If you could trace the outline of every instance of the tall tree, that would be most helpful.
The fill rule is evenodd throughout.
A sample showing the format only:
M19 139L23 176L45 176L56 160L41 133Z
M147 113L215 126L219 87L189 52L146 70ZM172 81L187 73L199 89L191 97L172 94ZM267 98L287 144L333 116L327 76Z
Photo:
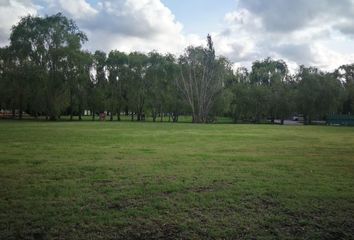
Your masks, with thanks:
M172 54L167 54L165 57L165 71L167 72L166 76L167 78L165 83L167 84L164 95L165 95L165 107L169 114L169 120L171 117L173 122L178 122L179 116L182 112L185 112L186 106L181 90L178 87L178 79L180 71L179 70L179 66L175 58Z
M232 89L233 96L230 108L234 122L242 121L258 123L263 119L266 115L268 111L269 98L268 97L269 93L269 89L261 85L257 85L248 83L236 83Z
M188 47L184 55L179 58L180 69L179 86L184 96L192 111L193 122L200 123L206 123L209 119L209 114L217 96L221 91L223 87L223 83L226 65L224 59L216 58L213 43L210 35L207 36L207 48L199 47Z
M343 113L347 114L349 113L353 114L354 112L354 64L350 64L348 65L344 65L338 68L334 73L337 78L343 85L345 92L343 104Z
M148 66L148 58L145 54L137 52L129 53L129 66L130 70L129 77L128 100L129 106L131 110L132 120L134 120L134 113L136 113L138 121L144 120L144 109L146 105L148 86L148 81L146 77Z
M117 119L120 120L120 113L123 107L126 103L125 96L128 74L128 57L125 53L117 51L111 51L107 59L107 68L109 75L108 79L109 79L107 91L108 109L111 111L110 120L113 120L113 115L117 112Z
M327 74L322 72L318 69L313 67L308 68L301 66L297 75L298 86L297 89L297 103L299 111L304 114L304 118L305 124L311 124L314 118L322 118L329 114L338 112L339 105L341 96L341 85L339 81L335 77L333 74Z
M64 74L66 71L68 56L72 51L77 51L81 48L81 44L87 40L86 35L80 31L74 22L68 19L60 13L43 18L28 16L21 19L19 23L13 27L10 38L11 44L10 46L14 52L20 67L34 64L41 68L41 78L44 79L45 92L46 114L50 119L54 120L58 118L63 110L67 107L68 97ZM26 85L20 83L23 89ZM19 96L21 100L21 94Z
M162 121L163 121L164 109L166 105L168 86L168 82L167 75L168 77L167 66L167 62L164 56L156 52L151 52L148 56L149 66L147 70L146 76L148 83L148 99L147 104L151 112L154 123L159 113Z
M15 62L9 47L2 47L4 48L0 48L0 109L11 109L13 114L13 117L15 117L15 109L17 108L16 101L17 101L16 96L15 77Z
M107 75L107 68L106 64L107 56L105 52L100 51L96 51L93 56L93 63L94 75L92 87L91 98L91 102L94 104L91 104L92 118L94 120L96 113L101 113L105 111L107 103L106 102L106 94L108 82Z
M91 55L87 52L77 50L69 53L66 63L65 71L64 75L67 86L69 93L69 108L70 120L72 120L75 112L79 115L79 120L81 120L81 116L85 105L87 101L87 90L90 83L90 71L92 63Z
M286 81L288 76L288 70L287 66L285 62L281 60L274 60L270 58L266 58L265 60L259 61L254 62L252 66L252 71L250 75L250 83L263 86L264 88L268 88L268 114L271 119L272 123L274 123L275 118L279 117L284 118L284 110L287 110L284 103L287 99Z

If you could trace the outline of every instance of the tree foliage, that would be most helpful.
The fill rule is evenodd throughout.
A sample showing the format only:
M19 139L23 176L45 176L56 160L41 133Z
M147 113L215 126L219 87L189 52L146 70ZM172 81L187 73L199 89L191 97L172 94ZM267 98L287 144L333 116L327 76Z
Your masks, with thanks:
M0 109L10 110L13 116L22 117L23 112L36 118L42 116L52 120L58 119L62 115L69 115L72 121L77 115L80 120L84 112L91 111L93 121L98 114L106 113L112 121L115 115L119 121L122 114L130 115L132 120L142 121L149 116L155 121L163 121L167 115L170 121L176 122L181 114L191 115L194 123L204 123L213 122L217 116L229 116L236 122L252 122L257 123L268 120L274 123L276 118L282 122L294 114L304 114L306 124L315 119L325 119L328 115L336 113L354 113L354 65L343 65L332 73L325 73L316 68L301 66L295 74L289 74L288 65L283 61L270 58L254 62L250 71L244 67L234 70L233 65L229 60L216 54L211 35L207 36L206 47L187 47L184 53L178 57L171 54L161 54L155 51L148 53L134 52L126 53L113 50L107 54L101 50L91 53L83 50L82 46L88 39L73 21L59 13L53 16L39 17L27 16L22 18L18 24L11 29L10 45L0 49Z
M207 48L199 47L191 47L187 48L185 54L179 58L180 69L179 86L192 111L193 122L209 122L209 114L215 102L218 95L222 91L224 84L224 77L227 70L229 70L229 62L224 58L217 58L215 55L215 51L212 40L210 35L208 35Z

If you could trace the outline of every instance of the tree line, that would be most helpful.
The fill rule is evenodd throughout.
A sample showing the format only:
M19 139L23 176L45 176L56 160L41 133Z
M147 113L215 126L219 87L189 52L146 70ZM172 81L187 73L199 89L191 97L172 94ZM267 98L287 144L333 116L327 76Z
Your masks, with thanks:
M47 120L56 120L65 115L69 115L71 120L76 115L81 121L84 110L90 110L93 121L99 113L108 112L110 120L121 120L121 114L129 115L132 120L143 121L148 115L154 121L167 115L172 121L177 122L180 115L191 115L194 122L202 123L213 122L217 116L229 116L236 122L260 122L268 119L273 122L278 118L282 121L295 113L303 114L305 123L310 123L315 119L323 119L332 114L349 114L354 112L354 64L345 65L332 72L324 72L314 67L301 66L295 74L290 74L287 65L284 61L269 58L254 62L250 71L242 67L234 71L231 63L228 59L216 55L211 37L207 36L207 47L188 47L179 58L171 54L161 54L155 51L148 53L135 52L127 53L114 50L108 53L97 51L93 53L83 50L82 45L88 40L86 35L78 28L75 22L59 13L55 15L43 17L27 16L22 18L19 23L12 28L9 45L0 49L0 109L11 110L14 116L17 110L19 120L24 112L36 118L44 116Z

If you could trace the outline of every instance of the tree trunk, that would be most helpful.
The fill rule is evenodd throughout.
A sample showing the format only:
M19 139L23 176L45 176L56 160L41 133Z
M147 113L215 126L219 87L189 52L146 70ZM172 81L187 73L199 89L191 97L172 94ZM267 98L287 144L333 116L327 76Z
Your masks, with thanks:
M178 114L174 113L173 113L172 117L172 121L175 123L178 122Z
M156 111L153 110L152 113L153 122L157 122L156 121L157 116Z
M20 98L19 101L20 99L19 106L19 119L22 120L23 105L23 96L24 95L20 94Z
M121 121L120 112L120 108L118 108L117 113L117 121Z
M95 121L95 112L96 111L92 110L92 121Z
M202 123L202 121L201 116L200 116L196 114L197 115L194 115L192 120L194 124L195 123Z
M304 125L310 125L311 123L311 117L308 115L304 115Z
M73 119L73 101L72 92L70 92L70 121L74 120Z
M132 111L131 116L131 121L134 121L134 113Z
M83 113L81 102L79 104L79 110L78 108L79 112L79 121L83 120L82 119L82 111Z

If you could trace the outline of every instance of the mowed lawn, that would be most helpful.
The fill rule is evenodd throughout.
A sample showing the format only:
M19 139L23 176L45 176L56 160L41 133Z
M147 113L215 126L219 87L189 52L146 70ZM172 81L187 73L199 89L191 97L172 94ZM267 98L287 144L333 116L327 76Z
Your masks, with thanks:
M0 239L221 239L354 239L354 128L342 127L312 126L234 125L230 124L208 125L162 123L98 122L38 122L0 121Z

